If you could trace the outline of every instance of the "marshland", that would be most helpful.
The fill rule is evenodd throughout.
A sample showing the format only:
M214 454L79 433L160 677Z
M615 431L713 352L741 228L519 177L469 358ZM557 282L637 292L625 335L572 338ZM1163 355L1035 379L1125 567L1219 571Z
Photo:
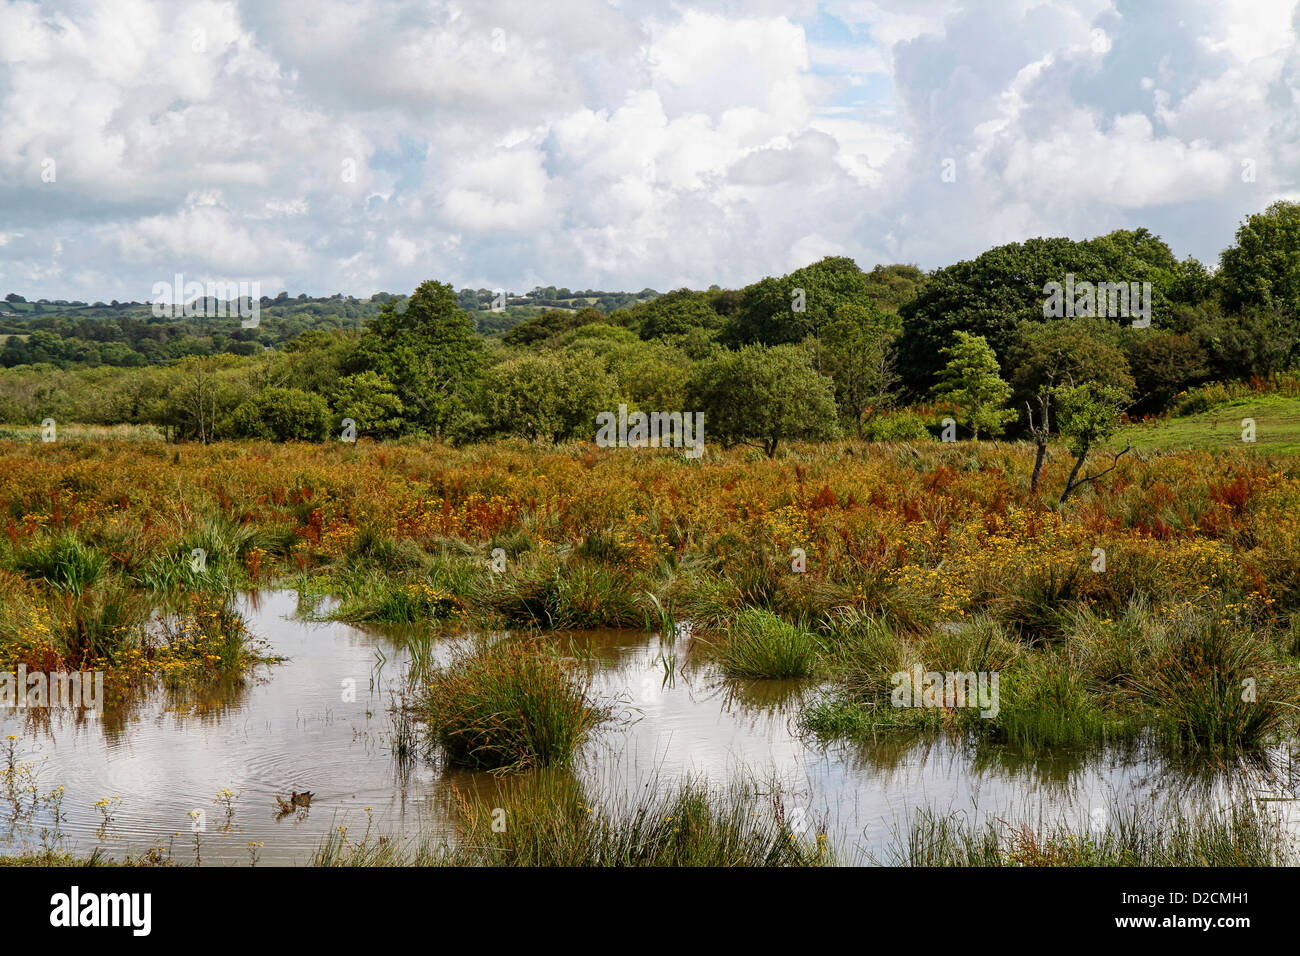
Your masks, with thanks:
M264 298L266 323L236 329L226 316L142 319L131 302L77 316L11 296L10 333L0 362L0 676L102 675L102 701L72 709L27 696L0 711L0 805L6 861L162 864L737 865L1247 865L1295 863L1295 753L1300 705L1300 485L1294 307L1268 290L1292 288L1300 205L1280 202L1246 220L1214 272L1140 228L1082 241L1030 239L933 272L833 258L740 289L629 294L537 289L498 312L480 294L428 280L410 295L310 302ZM1082 285L1138 274L1153 287L1151 325L1046 316L1042 290L1066 274ZM89 361L81 335L104 336L139 356L119 365ZM640 443L636 428L680 413L693 432Z
M104 712L6 711L6 820L11 854L180 864L337 863L1136 863L1289 861L1299 639L1290 621L1300 530L1293 516L1300 485L1285 457L1200 451L1125 456L1103 490L1064 506L1027 490L1033 448L1010 443L800 445L778 459L738 449L692 461L675 452L509 443L456 449L427 443L192 445L94 440L7 446L0 495L7 503L0 643L10 670L102 669L108 678ZM891 707L892 675L914 669L1000 674L1000 708L992 720L967 707ZM278 812L291 790L315 791L310 807Z

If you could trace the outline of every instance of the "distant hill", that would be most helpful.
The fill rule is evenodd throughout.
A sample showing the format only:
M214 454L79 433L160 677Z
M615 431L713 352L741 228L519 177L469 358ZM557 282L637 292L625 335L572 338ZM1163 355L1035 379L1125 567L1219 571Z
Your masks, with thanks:
M257 327L247 328L229 303L206 300L200 315L155 317L152 302L93 302L43 299L32 301L17 293L9 293L0 304L0 368L48 362L62 368L99 365L126 367L162 364L192 355L230 354L251 355L269 348L279 348L302 333L317 330L360 330L384 303L405 297L383 292L363 299L337 294L327 297L290 296L284 291L274 297L261 296ZM482 289L463 289L457 294L461 307L471 314L481 335L500 334L547 310L595 308L605 313L647 301L659 294L650 288L634 293L542 287L523 294Z

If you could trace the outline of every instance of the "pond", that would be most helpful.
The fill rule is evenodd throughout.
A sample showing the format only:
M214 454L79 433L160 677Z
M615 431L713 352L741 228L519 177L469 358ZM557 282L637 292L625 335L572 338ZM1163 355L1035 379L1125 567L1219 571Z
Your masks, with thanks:
M293 591L264 591L239 597L240 608L252 631L287 660L259 668L249 681L190 700L158 692L122 711L78 721L54 711L43 721L15 711L0 711L0 737L14 734L15 759L31 765L41 794L63 786L62 846L74 852L126 856L159 845L179 863L248 865L308 863L328 832L343 825L354 837L370 826L376 834L455 837L449 810L453 789L478 790L500 785L491 775L446 770L425 758L403 763L393 757L390 707L408 661L404 633L302 620ZM1088 826L1116 804L1206 796L1219 800L1294 796L1288 749L1271 751L1272 771L1195 772L1169 765L1149 748L1125 746L1035 759L996 748L974 748L941 736L825 746L797 735L793 722L801 701L819 689L807 683L726 681L699 655L686 654L689 638L626 630L553 635L593 668L595 692L615 699L626 721L597 735L588 745L578 773L608 791L693 774L719 784L747 770L785 790L784 803L822 825L847 862L862 862L881 849L917 808L1037 822L1043 818ZM48 809L10 827L11 808L0 798L0 839L7 850L39 847ZM295 790L314 793L309 807L284 813L276 800ZM218 794L234 793L229 815ZM438 638L435 657L452 643ZM197 834L191 812L203 812Z

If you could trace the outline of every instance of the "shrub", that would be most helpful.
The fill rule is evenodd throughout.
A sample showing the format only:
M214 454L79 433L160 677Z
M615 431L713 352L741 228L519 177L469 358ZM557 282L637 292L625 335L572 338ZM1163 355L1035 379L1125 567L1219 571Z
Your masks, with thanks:
M900 412L874 416L866 420L863 426L863 437L869 441L888 442L898 442L928 440L932 438L925 419L921 416L910 412Z
M280 441L296 440L317 442L325 440L329 432L330 414L328 406L321 396L297 389L270 387L237 406L223 425L223 430L233 437Z

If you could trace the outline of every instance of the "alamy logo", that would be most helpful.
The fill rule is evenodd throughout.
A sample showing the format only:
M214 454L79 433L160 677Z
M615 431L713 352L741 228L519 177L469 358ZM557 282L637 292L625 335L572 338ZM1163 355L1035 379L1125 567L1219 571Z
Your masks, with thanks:
M152 286L153 301L152 313L155 318L199 317L209 318L240 317L242 328L254 328L259 325L261 289L259 281L185 282L183 275L177 272L172 283L158 282Z
M135 937L148 936L151 931L151 893L81 893L78 886L73 885L69 893L56 893L51 898L50 926L58 927L131 927Z
M600 426L596 436L596 444L600 447L665 447L686 448L686 457L699 458L704 452L704 412L627 412L627 404L620 404L617 413L606 411L598 413L595 417L596 424Z
M925 672L919 663L910 671L900 671L892 675L891 682L894 686L890 700L894 707L970 708L979 707L981 717L991 719L996 717L1000 709L999 692L999 672Z
M1076 282L1073 273L1067 273L1064 283L1052 281L1045 284L1042 291L1047 297L1043 307L1044 318L1080 317L1136 318L1132 325L1135 329L1150 327L1152 303L1152 284L1148 282L1106 282L1094 284L1088 281Z
M25 664L20 664L15 672L0 671L0 708L29 709L57 708L62 709L84 709L96 714L102 713L104 698L104 671L76 671L47 674L40 672L28 672Z

